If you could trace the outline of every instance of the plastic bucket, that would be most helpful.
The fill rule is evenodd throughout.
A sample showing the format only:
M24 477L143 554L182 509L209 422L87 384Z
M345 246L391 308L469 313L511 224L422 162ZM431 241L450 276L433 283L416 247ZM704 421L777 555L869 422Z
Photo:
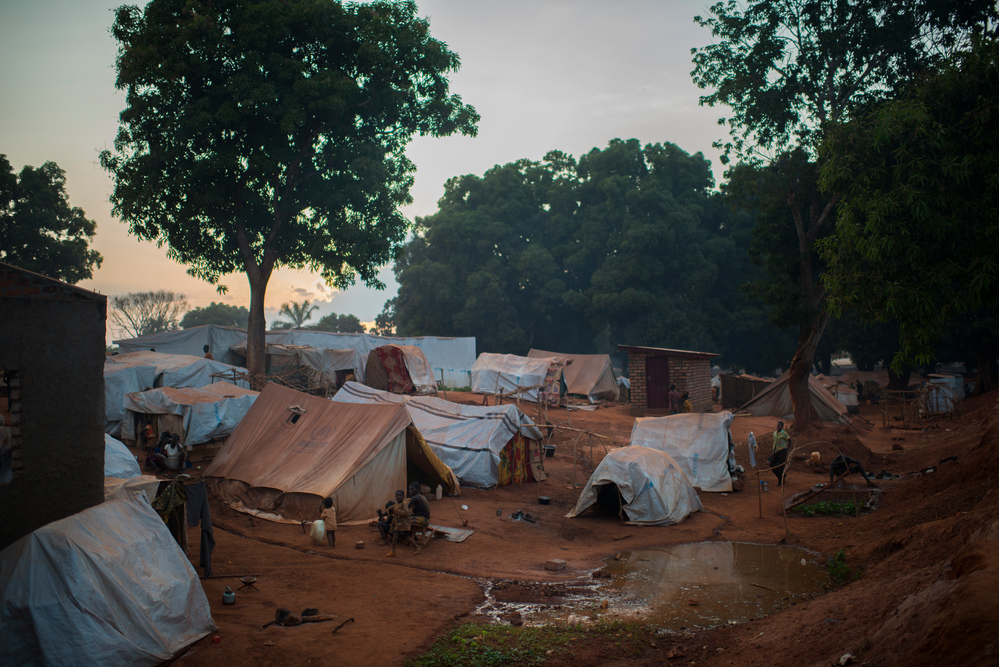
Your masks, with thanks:
M555 452L556 448L555 445L547 445L545 449L545 455L548 459L554 457Z
M174 470L180 470L180 455L178 454L165 458L165 464L169 469Z

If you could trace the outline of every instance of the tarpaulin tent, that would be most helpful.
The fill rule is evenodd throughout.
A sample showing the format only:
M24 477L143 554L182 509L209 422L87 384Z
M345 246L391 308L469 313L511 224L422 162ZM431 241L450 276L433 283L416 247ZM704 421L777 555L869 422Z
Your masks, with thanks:
M476 393L514 395L514 397L534 402L544 402L555 406L559 403L563 385L564 358L532 358L506 354L482 353L473 365L471 390Z
M772 381L745 374L741 375L719 374L718 378L720 383L720 400L722 408L738 408L754 398L765 390Z
M528 353L529 358L555 358L564 359L567 365L562 370L568 393L587 396L592 403L603 401L618 401L620 395L618 383L615 376L610 356L605 354L589 355L569 355L532 349Z
M437 387L426 358L420 349L414 346L408 346L392 344L376 347L368 356L364 383L371 387L397 394L424 395L434 393Z
M105 433L105 445L104 476L122 479L128 479L142 475L138 462L128 449L123 443L109 435Z
M479 406L460 405L437 397L409 397L377 390L354 382L348 382L333 396L333 401L373 404L405 404L414 423L438 457L453 470L462 485L483 488L529 481L543 481L546 477L541 467L541 433L529 418L515 405Z
M322 499L332 495L339 521L347 524L367 521L400 489L415 481L435 487L440 483L449 494L458 488L453 473L429 448L403 405L362 405L330 401L271 383L267 385L204 474L219 491L222 499L239 509L262 515L273 514L275 519L296 521L316 519Z
M747 411L756 416L780 416L793 415L793 410L788 383L789 370L774 381L762 392L738 410ZM848 411L846 406L823 387L817 379L809 375L808 384L811 404L822 421L838 421L844 423L849 423Z
M646 447L663 451L670 455L687 475L691 485L705 492L732 492L732 483L730 471L729 428L733 420L733 413L726 411L719 413L694 413L657 417L639 418L635 421L630 440L632 446Z
M133 494L125 498L109 501L43 527L0 551L0 665L157 665L214 630L209 604L195 570L163 522L142 494Z
M312 391L319 390L333 390L341 386L348 376L358 377L364 366L360 353L355 349L329 349L298 345L268 343L265 347L265 364L267 373L283 373L296 370L301 376L302 388ZM246 340L230 348L242 357L246 354ZM295 378L289 378L284 384L295 386Z
M118 357L110 357L105 361L104 370L106 426L104 431L112 436L121 437L121 424L124 417L124 396L128 393L140 391L153 387L158 373L155 365L131 365L113 361Z
M125 395L125 418L122 426L126 433L134 433L138 422L151 419L155 420L157 433L167 432L179 435L182 443L188 447L227 437L233 432L257 397L259 393L227 382L217 382L198 388L184 388L164 387Z
M321 349L356 349L360 355L362 365L366 364L370 352L377 347L390 344L415 346L421 350L429 363L432 376L438 381L442 379L446 388L461 388L470 386L471 369L476 359L475 337L436 337L432 336L412 337L383 336L364 333L342 333L308 330L282 330L266 332L266 343L306 346ZM366 369L362 367L356 374L357 378L364 378Z
M639 446L630 446L610 451L597 466L583 489L573 510L566 514L567 518L577 517L593 505L624 509L627 523L637 525L673 525L681 522L694 511L701 511L703 507L693 487L676 462L666 452Z
M132 367L151 366L155 368L155 373L153 387L202 387L217 381L228 381L248 389L249 383L243 379L247 370L217 361L194 356L146 351L124 353L107 358L105 365L105 375L116 370Z
M204 325L185 329L163 332L137 338L113 341L119 346L119 353L127 353L154 350L159 353L175 354L202 357L204 353L204 345L209 345L214 360L231 365L241 365L241 360L230 350L231 346L246 338L246 330L232 326Z

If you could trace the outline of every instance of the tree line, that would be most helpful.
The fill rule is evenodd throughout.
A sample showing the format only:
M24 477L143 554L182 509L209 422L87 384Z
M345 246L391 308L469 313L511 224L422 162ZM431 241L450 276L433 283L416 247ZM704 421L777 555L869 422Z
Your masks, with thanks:
M152 1L145 8L119 7L112 32L119 44L117 86L127 94L114 150L103 151L100 162L114 179L113 210L132 234L168 246L168 255L189 266L189 273L219 286L222 276L245 271L251 284L247 360L252 374L263 367L263 301L272 269L282 266L318 270L330 286L345 287L358 278L377 287L376 267L394 259L401 290L378 318L406 333L477 336L482 350L522 352L530 347L613 350L614 343L716 350L747 369L789 363L797 427L812 421L806 376L834 345L855 345L853 355L890 361L896 374L946 351L951 356L973 347L984 389L995 383L996 334L999 307L996 204L997 11L994 0L819 0L805 3L721 1L693 21L711 31L713 44L693 50L693 79L705 92L699 103L721 107L730 136L717 142L728 170L717 191L702 155L688 155L673 144L617 140L578 159L553 150L540 161L524 160L448 181L438 212L409 224L398 211L408 201L414 167L404 153L412 136L476 135L475 109L449 90L449 75L460 66L458 56L431 36L414 3L265 0L255 4ZM30 171L18 180L1 168L0 259L40 266L54 237L85 253L72 279L89 276L100 255L86 253L93 226L80 212L61 206L57 216L32 218ZM19 228L19 219L41 219L43 238ZM57 200L62 177L55 167L46 171Z

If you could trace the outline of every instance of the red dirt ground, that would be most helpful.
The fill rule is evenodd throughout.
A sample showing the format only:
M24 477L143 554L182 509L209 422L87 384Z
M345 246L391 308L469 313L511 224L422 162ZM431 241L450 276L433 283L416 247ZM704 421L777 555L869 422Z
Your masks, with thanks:
M746 468L746 492L700 495L705 509L675 527L628 527L612 517L565 519L590 471L571 456L576 442L597 463L607 447L626 446L634 419L627 405L614 404L591 411L552 410L549 422L604 435L607 440L556 429L556 456L545 460L548 481L483 491L463 488L461 498L431 502L434 523L459 527L465 519L475 533L462 544L436 540L418 555L403 547L398 558L388 559L373 527L340 526L335 549L313 546L300 527L258 520L212 502L215 531L214 577L203 581L221 642L203 639L174 659L177 665L289 665L322 664L394 665L425 651L436 637L469 615L483 598L482 580L570 582L621 550L713 540L795 544L826 555L844 550L848 566L864 572L859 580L760 620L695 633L671 635L625 660L597 641L573 648L570 657L553 656L547 664L580 666L604 664L831 665L849 652L863 665L993 664L999 662L999 604L999 489L999 394L967 400L959 417L922 424L927 430L884 430L878 406L864 406L852 426L823 425L796 434L786 494L801 492L828 478L828 466L808 467L809 453L818 450L824 463L840 452L862 461L867 470L907 475L904 479L876 482L885 492L880 510L853 518L782 516L782 496L770 472L771 492L759 494L745 443L750 430L759 437L762 451L768 451L775 418L736 417L732 427L738 462ZM280 606L297 613L308 606L338 617L334 622L262 628ZM256 589L239 589L235 606L222 605L224 587L239 588L239 575L257 575ZM551 557L569 561L566 571L545 572L541 564ZM538 523L514 522L508 516L517 509L534 514ZM478 403L480 396L447 392L452 401ZM197 530L193 530L190 554L197 561ZM541 494L553 498L550 506L537 503ZM908 475L936 465L933 474ZM354 618L334 635L332 628ZM534 419L536 407L528 405L525 410ZM353 548L362 539L367 548Z

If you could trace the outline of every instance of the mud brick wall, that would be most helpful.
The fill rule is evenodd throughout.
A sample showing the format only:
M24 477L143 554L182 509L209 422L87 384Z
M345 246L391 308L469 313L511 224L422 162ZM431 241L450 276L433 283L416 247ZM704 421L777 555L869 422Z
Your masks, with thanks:
M711 368L710 359L704 358L669 357L670 382L675 384L679 393L689 392L689 397L695 412L707 412L712 410L711 389L710 385L711 375Z
M10 407L14 478L9 484L0 485L0 507L5 511L0 526L0 549L44 525L103 502L104 428L105 424L103 370L105 355L106 297L0 263L0 370L10 371Z
M646 359L650 356L667 356L669 361L670 382L675 385L679 393L689 392L691 402L695 412L706 412L712 410L711 391L710 383L711 377L711 358L689 358L629 351L628 356L628 367L631 386L631 401L633 413L648 410Z

